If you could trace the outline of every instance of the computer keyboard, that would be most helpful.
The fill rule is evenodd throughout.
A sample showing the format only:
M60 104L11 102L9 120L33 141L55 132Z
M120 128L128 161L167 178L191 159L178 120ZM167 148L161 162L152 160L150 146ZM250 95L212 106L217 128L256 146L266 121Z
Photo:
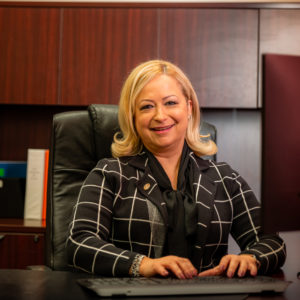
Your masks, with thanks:
M208 276L206 277L195 277L191 279L164 278L159 278L155 277L149 278L142 277L136 278L129 277L117 278L103 277L105 278L93 278L92 281L98 284L105 285L126 286L130 285L134 286L149 285L183 285L192 284L190 285L198 284L228 284L230 285L234 283L239 284L270 283L274 283L279 281L274 278L265 276L251 277L237 278L239 277L229 278L222 276Z
M77 280L79 284L94 291L101 296L127 295L128 296L155 295L178 295L201 294L230 294L247 293L276 292L283 292L289 284L289 282L270 277L264 276L248 277L240 278L236 277L232 278L228 278L223 276L213 276L209 277L195 277L191 279L163 278L146 278L142 277L136 278L127 277L123 278L98 277L81 279Z

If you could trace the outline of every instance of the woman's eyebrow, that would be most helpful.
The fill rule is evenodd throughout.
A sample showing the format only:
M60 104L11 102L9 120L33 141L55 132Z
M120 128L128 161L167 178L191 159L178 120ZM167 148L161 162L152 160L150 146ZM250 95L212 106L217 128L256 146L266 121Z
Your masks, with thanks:
M161 99L165 100L171 97L173 97L177 98L177 96L175 95L169 95L164 97Z
M140 99L139 103L146 102L153 102L153 100L151 99L146 98L144 99Z
M143 98L145 99L141 99L137 102L141 103L144 102L154 102L154 100L149 98ZM173 95L168 95L162 98L162 100L166 100L171 97L175 97L177 100L177 96L172 94Z

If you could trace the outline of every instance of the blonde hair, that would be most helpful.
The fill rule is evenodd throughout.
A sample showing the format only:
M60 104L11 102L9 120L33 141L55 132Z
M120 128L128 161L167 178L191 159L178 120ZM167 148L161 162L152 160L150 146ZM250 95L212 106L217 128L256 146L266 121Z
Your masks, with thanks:
M183 94L187 100L192 100L192 112L190 120L189 120L185 138L187 143L197 156L212 155L217 152L217 145L211 140L205 140L201 139L208 136L201 136L199 131L200 117L200 111L197 97L190 81L184 73L176 66L168 61L158 60L152 60L141 64L134 68L124 83L121 93L119 105L119 112L118 116L121 132L115 134L111 148L113 157L132 156L142 152L143 145L134 125L134 117L136 101L140 93L147 83L148 83L158 75L167 75L177 80L177 81L181 86Z

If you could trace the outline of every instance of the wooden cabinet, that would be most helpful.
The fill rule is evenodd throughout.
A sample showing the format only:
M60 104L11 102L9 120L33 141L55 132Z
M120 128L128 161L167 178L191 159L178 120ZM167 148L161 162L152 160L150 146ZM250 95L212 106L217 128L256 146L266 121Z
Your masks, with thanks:
M258 10L244 9L245 10L235 9L162 9L160 13L160 57L170 60L182 67L192 82L202 107L221 107L257 108L257 72L258 22Z
M150 59L163 58L178 64L189 76L198 94L202 107L228 107L257 108L257 82L258 9L206 9L200 8L188 9L184 8L136 7L132 4L122 7L42 7L0 7L0 28L3 33L0 38L0 60L4 62L0 72L0 103L75 105L87 105L93 103L118 103L121 87L128 73L138 64Z
M76 9L64 9L63 38L62 47L61 92L61 103L74 105L98 103L109 103L118 104L120 92L124 80L130 70L140 63L150 59L157 58L157 45L158 41L157 36L158 32L157 23L157 13L155 9L98 8Z
M201 106L211 108L257 108L261 106L262 55L266 53L300 54L300 5L294 4L293 9L283 9L284 5L277 9L268 8L262 5L248 5L234 4L230 5L204 4L185 5L163 4L87 4L82 3L69 5L65 3L55 4L0 4L0 62L0 104L87 105L93 103L118 103L120 90L124 80L132 68L141 62L151 59L160 58L169 60L177 64L185 71L195 87Z
M156 9L115 8L73 8L47 7L43 8L33 7L0 7L0 60L2 65L0 71L0 103L19 104L85 105L93 103L118 103L121 87L125 78L131 69L141 62L158 57L158 22Z
M191 80L203 108L232 109L248 108L256 109L261 107L262 57L263 53L279 53L300 55L300 4L252 4L183 3L179 4L165 3L102 3L0 2L0 121L0 136L3 142L0 148L0 160L27 160L27 148L49 148L50 141L52 117L55 113L68 110L81 109L92 103L118 104L122 84L132 68L146 60L160 58L169 60L180 66Z
M25 268L31 265L45 265L45 222L33 220L13 219L0 219L0 268Z
M60 15L59 10L47 8L36 8L0 7L0 60L1 64L0 73L0 103L19 104L57 104L58 86L59 50L59 33Z
M250 107L255 108L257 104L257 54L258 10L253 10L167 9L116 9L106 8L102 9L64 9L64 18L62 50L62 63L61 104L118 103L122 83L131 69L141 62L151 59L160 58L169 60L179 65L189 76L199 96L201 106L209 107Z

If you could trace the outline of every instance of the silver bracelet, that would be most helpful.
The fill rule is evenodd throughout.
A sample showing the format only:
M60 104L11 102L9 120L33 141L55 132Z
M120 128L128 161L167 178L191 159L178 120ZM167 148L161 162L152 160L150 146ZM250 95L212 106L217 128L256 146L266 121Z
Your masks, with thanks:
M131 275L134 277L139 277L140 275L139 271L141 262L142 260L145 256L146 255L137 254L134 259L131 267Z

